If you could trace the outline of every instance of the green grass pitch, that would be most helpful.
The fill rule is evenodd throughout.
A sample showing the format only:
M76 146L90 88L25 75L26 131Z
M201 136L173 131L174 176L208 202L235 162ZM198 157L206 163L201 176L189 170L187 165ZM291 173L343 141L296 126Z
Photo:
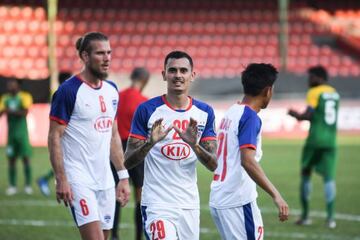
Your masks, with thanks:
M281 140L265 139L263 145L264 154L261 163L268 176L281 192L289 204L291 213L289 221L281 224L277 219L277 211L270 197L265 194L260 188L258 202L262 212L265 228L265 240L285 239L350 240L360 240L360 137L339 137L339 158L337 172L337 195L336 208L337 228L332 230L325 228L325 211L322 179L317 175L313 175L313 188L311 205L313 225L305 227L294 226L294 222L298 216L300 207L298 198L299 172L299 161L303 140ZM33 166L34 192L33 196L26 196L23 192L23 176L22 165L18 159L17 165L18 169L18 188L21 192L16 195L9 197L4 195L7 184L7 162L5 156L4 148L0 148L0 240L7 240L80 239L78 231L75 227L70 212L62 205L58 205L55 199L53 183L51 197L47 198L41 195L35 183L35 179L48 171L50 165L46 148L35 148L32 162ZM213 175L199 164L198 169L198 179L201 201L201 240L215 240L220 238L212 221L208 207L209 186ZM120 232L121 240L134 239L133 204L132 199L127 207L122 210Z

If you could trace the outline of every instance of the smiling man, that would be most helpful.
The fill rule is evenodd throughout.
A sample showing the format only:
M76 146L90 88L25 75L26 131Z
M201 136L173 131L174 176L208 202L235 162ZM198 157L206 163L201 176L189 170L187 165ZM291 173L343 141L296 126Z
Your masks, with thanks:
M164 64L163 80L167 82L167 94L148 100L139 106L134 116L125 155L125 166L130 169L145 160L144 179L141 201L142 212L144 228L147 239L199 239L199 198L196 173L196 164L198 160L212 172L217 168L216 153L216 135L214 129L214 111L210 106L193 98L188 95L190 85L196 75L193 69L193 60L187 53L179 51L173 51L166 56Z
M49 134L48 141L51 162L56 178L56 196L59 203L63 201L66 206L70 206L75 221L79 229L82 239L91 240L106 240L113 225L113 218L115 210L115 196L124 206L128 201L130 193L128 179L128 174L124 166L123 150L117 128L116 114L118 102L118 92L115 84L106 80L111 60L111 48L107 37L100 32L92 32L86 34L77 41L76 48L84 66L83 70L77 75L70 78L64 82L54 94L51 105ZM110 166L109 159L113 162L120 179L115 192L114 181Z

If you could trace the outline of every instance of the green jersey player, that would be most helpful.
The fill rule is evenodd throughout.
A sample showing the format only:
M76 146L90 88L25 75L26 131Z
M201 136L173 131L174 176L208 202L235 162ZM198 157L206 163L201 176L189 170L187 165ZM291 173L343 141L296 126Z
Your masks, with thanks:
M7 116L8 130L8 141L6 151L9 162L9 187L6 192L7 195L13 195L17 193L16 182L16 157L23 157L25 179L25 194L32 194L31 181L31 177L30 158L32 153L32 149L29 141L26 117L28 111L32 104L32 98L30 94L20 90L18 81L14 79L10 79L7 84L7 86L9 93L3 96L0 102L0 117L4 112Z
M299 120L310 120L310 126L309 133L302 153L301 174L301 197L302 213L301 217L296 223L300 225L310 225L311 221L308 216L309 208L309 201L311 189L310 177L313 169L323 177L325 196L327 208L327 226L334 229L336 225L334 218L334 204L336 192L335 180L335 176L337 153L336 148L337 120L339 101L339 95L334 88L326 84L328 79L327 71L324 67L320 66L309 68L309 90L307 94L307 108L304 113L300 113L294 110L289 110L289 114Z

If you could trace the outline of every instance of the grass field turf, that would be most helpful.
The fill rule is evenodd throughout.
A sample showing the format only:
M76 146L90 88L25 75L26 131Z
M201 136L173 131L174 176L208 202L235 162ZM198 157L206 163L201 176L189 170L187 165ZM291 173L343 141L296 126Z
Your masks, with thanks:
M297 218L300 208L298 199L299 171L299 161L303 140L281 140L265 139L263 145L264 154L261 163L269 177L282 193L290 206L291 212L290 220L285 223L278 222L276 209L271 200L260 188L258 202L261 209L265 226L265 239L307 239L346 240L355 239L360 240L360 182L359 178L360 168L360 137L340 137L339 142L339 159L337 173L337 199L336 206L338 227L332 231L324 226L325 221L324 214L325 207L324 203L322 179L318 175L313 175L313 189L311 207L313 218L313 225L305 227L294 226L294 222ZM78 231L75 227L69 211L62 206L57 204L54 194L48 198L41 195L34 181L33 186L35 195L27 196L21 192L23 188L23 177L22 166L18 160L18 186L20 193L11 197L5 196L4 192L7 186L7 163L5 157L4 148L0 148L0 240L9 240L76 239L80 239ZM208 240L220 239L212 220L208 208L209 185L213 175L203 167L199 165L198 170L198 179L201 201L201 239ZM130 202L127 207L122 210L120 233L122 240L134 239L133 208L133 202ZM35 148L33 159L33 179L47 172L50 167L46 148Z

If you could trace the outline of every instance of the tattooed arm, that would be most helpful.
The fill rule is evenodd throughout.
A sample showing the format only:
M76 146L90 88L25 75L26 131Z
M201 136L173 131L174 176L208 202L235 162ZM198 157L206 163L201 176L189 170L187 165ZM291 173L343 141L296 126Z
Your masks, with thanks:
M125 154L125 167L128 169L132 168L141 163L145 158L148 153L155 144L165 138L168 133L172 130L173 126L169 126L167 129L163 129L162 122L163 119L158 119L153 125L150 132L150 136L147 140L143 140L131 137L129 137Z
M192 148L194 151L200 162L211 171L214 171L217 167L217 161L216 154L217 144L216 140L209 140L205 141L201 141L200 144L195 144Z
M130 169L136 166L142 162L154 144L148 141L139 139L130 136L127 142L127 146L125 154L125 168Z
M177 126L174 126L175 131L177 132L184 142L188 143L191 147L195 153L200 162L211 171L214 171L217 167L217 161L216 154L217 144L216 140L210 140L202 141L199 143L197 143L197 132L198 132L196 120L190 118L190 122L187 128L185 131L181 131Z

